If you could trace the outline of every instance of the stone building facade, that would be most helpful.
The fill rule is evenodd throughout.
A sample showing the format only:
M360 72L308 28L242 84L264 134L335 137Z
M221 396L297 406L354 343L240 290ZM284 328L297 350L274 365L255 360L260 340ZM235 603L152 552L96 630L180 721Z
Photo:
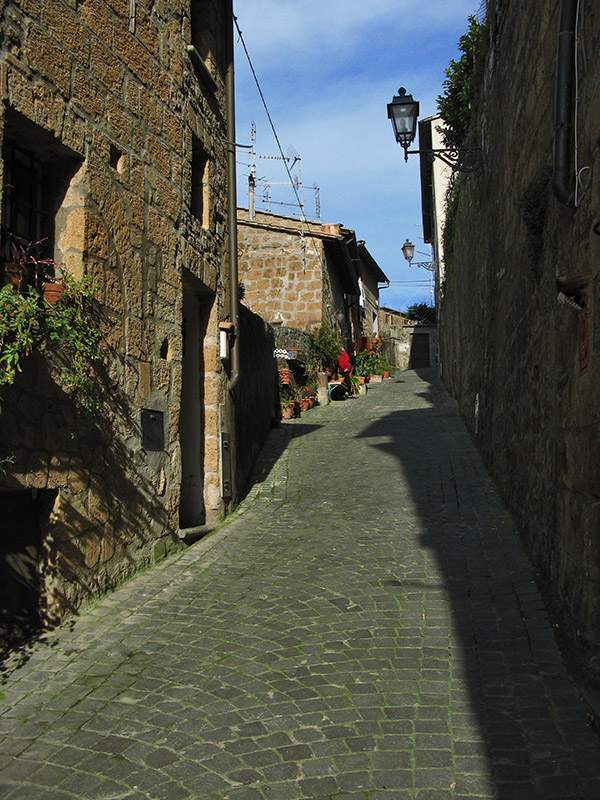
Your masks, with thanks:
M338 332L349 344L366 331L371 335L378 324L378 283L388 280L368 251L364 241L356 239L355 232L338 224L324 224L263 212L255 212L251 220L246 209L238 209L239 275L245 290L244 301L251 309L273 324L308 331L326 325Z
M437 327L416 322L407 318L400 312L387 307L380 307L380 330L384 337L387 345L387 353L391 364L401 370L425 368L436 364L437 352Z
M54 620L110 587L178 542L180 530L212 523L238 494L245 478L236 467L236 405L243 405L243 397L233 393L229 346L238 311L231 288L231 184L227 146L232 124L232 9L229 0L77 0L1 0L0 5L0 138L2 142L3 243L11 232L34 239L46 237L52 254L77 277L87 273L98 281L97 303L103 331L103 358L96 375L101 410L92 420L81 417L53 378L58 368L50 354L34 353L14 386L6 389L0 421L2 452L14 458L1 484L0 502L13 510L3 522L7 536L17 540L28 528L43 616ZM41 226L23 222L19 230L9 230L7 220L19 221L19 203L32 202L39 195ZM39 182L26 202L13 186ZM247 327L267 342L270 332L248 320Z
M238 209L239 277L244 286L244 301L247 306L271 323L308 331L324 324L340 329L345 326L354 331L358 322L357 305L358 285L347 244L340 231L340 226L329 226L264 212L256 212L251 220L246 209Z
M358 240L353 260L358 269L359 275L359 285L360 293L359 306L361 321L361 331L363 335L368 337L379 334L380 328L379 284L388 284L388 279L368 250L363 240Z
M460 178L446 229L446 276L443 293L441 354L443 378L454 396L512 513L554 611L559 631L569 640L568 650L587 679L600 684L600 415L598 400L600 389L599 347L600 267L600 60L600 12L594 1L490 0L488 7L488 47L479 78L479 95L474 126L483 143L484 164L479 174Z

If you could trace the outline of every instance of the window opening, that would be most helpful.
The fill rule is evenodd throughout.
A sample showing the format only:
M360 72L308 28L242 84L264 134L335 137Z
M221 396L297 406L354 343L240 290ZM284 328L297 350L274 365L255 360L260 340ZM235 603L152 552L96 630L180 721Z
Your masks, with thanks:
M192 185L191 208L193 214L205 228L209 227L209 203L208 170L209 159L206 152L198 140L194 137L192 157Z
M51 254L53 244L51 237L53 232L47 211L48 206L44 199L45 172L43 163L35 154L20 147L13 141L6 139L3 147L4 175L2 221L2 257L9 262L11 258L10 237L18 237L26 243L47 239L46 248Z
M24 248L37 258L52 259L55 255L55 220L71 181L83 161L80 155L65 146L50 133L9 107L5 112L2 148L3 169L2 202L0 226L0 260L10 263L13 259L11 241ZM30 247L37 242L43 242L38 247ZM31 283L35 280L34 276L27 276Z

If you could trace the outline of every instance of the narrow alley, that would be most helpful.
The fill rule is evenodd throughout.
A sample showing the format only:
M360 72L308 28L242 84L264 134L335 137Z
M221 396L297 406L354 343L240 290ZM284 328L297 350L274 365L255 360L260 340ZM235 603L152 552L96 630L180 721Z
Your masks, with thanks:
M600 740L560 659L550 624L519 541L450 398L432 370L399 373L359 398L315 409L271 432L249 493L237 512L217 532L138 576L12 657L4 666L0 715L0 796L6 800L311 800L338 797L348 800L568 800L600 798Z

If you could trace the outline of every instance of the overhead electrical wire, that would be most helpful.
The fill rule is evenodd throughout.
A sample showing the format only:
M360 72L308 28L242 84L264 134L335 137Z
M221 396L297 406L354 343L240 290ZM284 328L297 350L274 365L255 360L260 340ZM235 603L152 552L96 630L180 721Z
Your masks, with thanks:
M284 154L280 141L257 75L236 16L233 13L233 20L260 97L278 149L289 179L290 184L294 192L300 212L300 221L301 225L300 234L302 267L304 274L306 271L306 250L305 227L307 220L302 200L288 164L288 159ZM319 259L321 256L312 237L310 240L316 255Z
M303 205L287 162L288 160L285 156L262 90L244 39L237 18L234 14L233 19L252 74L270 125L285 168L300 208L302 218L305 218Z

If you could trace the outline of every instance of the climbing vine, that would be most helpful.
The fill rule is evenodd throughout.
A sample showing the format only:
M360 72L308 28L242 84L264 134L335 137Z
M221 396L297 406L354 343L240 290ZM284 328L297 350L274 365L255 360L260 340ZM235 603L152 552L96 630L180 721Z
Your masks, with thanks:
M452 60L446 71L446 78L443 83L444 91L438 98L438 109L445 123L441 131L446 147L459 147L467 144L471 126L479 63L483 61L487 39L487 22L479 23L474 16L470 16L468 30L459 40L458 47L462 54L460 60Z

